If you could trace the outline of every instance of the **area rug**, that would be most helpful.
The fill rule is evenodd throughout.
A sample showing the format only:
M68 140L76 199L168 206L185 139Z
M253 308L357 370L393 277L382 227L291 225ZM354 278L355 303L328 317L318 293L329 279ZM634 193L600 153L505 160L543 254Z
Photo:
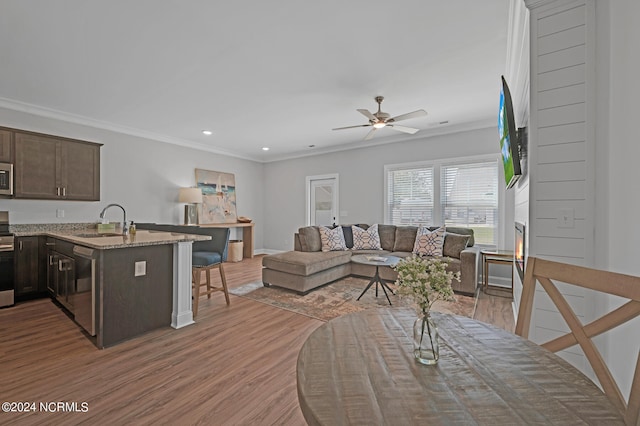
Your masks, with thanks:
M392 294L388 295L392 303L390 307L381 287L378 292L378 297L375 296L375 287L373 286L365 293L359 301L356 300L368 283L368 279L353 277L348 277L313 290L304 296L292 291L274 286L264 287L261 281L254 282L229 290L231 294L253 300L320 320L325 321L350 313L372 308L385 307L389 308L400 307L410 307L410 302L406 299ZM453 314L472 318L475 312L476 298L467 296L455 295L456 300L452 302L438 301L432 306L434 311ZM389 284L391 288L395 288L393 284Z

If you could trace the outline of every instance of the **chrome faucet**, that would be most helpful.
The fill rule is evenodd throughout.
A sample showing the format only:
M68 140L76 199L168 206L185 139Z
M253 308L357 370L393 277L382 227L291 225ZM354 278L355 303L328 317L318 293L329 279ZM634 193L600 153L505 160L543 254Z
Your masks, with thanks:
M126 211L121 205L114 203L108 205L101 211L100 216L99 214L100 219L104 219L106 210L110 207L119 207L123 212L123 227L122 225L123 232L122 230L123 235L128 235L129 231L129 228L128 223L126 219Z

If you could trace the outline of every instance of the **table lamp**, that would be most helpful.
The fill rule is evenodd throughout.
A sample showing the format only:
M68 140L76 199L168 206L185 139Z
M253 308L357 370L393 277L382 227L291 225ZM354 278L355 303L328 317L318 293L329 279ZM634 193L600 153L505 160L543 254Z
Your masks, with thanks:
M197 203L202 203L202 192L200 188L180 188L179 193L179 202L186 203L185 206L184 225L194 225L198 223Z

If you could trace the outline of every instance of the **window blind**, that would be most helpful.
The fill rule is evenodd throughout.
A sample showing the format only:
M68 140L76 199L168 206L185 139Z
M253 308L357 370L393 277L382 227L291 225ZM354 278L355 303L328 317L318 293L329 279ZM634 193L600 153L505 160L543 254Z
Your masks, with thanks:
M462 226L474 229L474 239L479 244L495 245L497 241L498 215L498 177L497 162L487 162L452 165L442 165L441 170L441 216L445 225L450 226Z
M433 223L434 215L434 172L433 167L415 167L413 168L400 168L388 171L387 176L387 206L386 204L388 223L396 225L427 225Z

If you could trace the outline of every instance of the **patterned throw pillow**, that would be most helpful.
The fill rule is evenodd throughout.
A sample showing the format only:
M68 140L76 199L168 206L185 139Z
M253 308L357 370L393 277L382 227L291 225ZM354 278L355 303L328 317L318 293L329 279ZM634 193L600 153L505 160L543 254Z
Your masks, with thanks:
M443 250L445 229L444 225L431 232L427 227L421 227L418 229L413 250L413 253L422 256L443 256Z
M319 226L320 233L322 245L322 252L334 251L347 250L343 232L341 226L337 226L336 228L332 229L322 226Z
M363 229L357 226L352 226L353 242L353 250L382 250L381 246L380 237L378 231L378 225L374 224L366 230Z

